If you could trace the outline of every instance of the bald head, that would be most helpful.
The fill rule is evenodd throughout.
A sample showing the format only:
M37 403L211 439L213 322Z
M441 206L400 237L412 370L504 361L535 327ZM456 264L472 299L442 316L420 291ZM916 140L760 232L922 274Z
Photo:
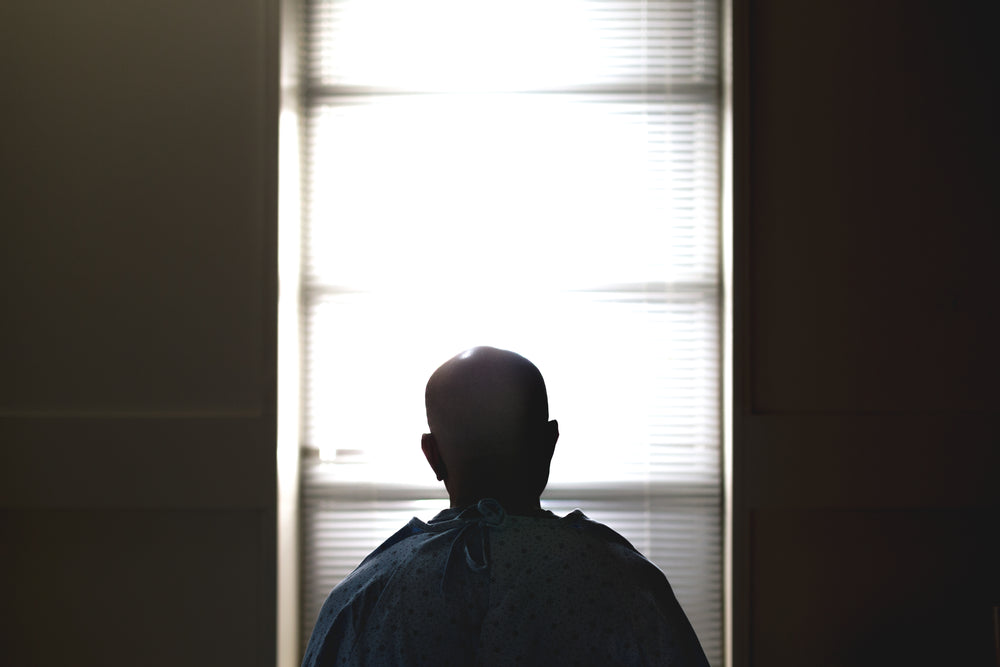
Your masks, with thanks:
M546 388L540 372L529 360L515 353L490 347L478 347L466 351L449 360L434 372L427 384L425 395L428 422L433 441L452 478L449 490L454 497L453 484L508 487L522 486L527 479L535 480L529 486L538 486L538 477L543 478L536 493L540 494L548 474L548 465L557 434L555 422L549 422ZM499 494L506 488L464 489L472 495Z

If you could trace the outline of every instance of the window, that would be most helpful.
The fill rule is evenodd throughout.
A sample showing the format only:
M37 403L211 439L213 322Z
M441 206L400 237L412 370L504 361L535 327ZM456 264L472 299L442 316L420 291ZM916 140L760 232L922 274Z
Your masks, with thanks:
M713 0L309 0L305 3L302 66L304 221L301 297L303 346L302 587L303 644L326 593L374 547L414 515L427 519L446 505L444 492L420 454L424 381L439 364L463 349L482 344L513 349L537 363L548 384L551 416L560 422L561 435L543 505L562 515L575 507L618 530L667 573L713 664L722 664L722 564L720 419L719 158L719 16Z

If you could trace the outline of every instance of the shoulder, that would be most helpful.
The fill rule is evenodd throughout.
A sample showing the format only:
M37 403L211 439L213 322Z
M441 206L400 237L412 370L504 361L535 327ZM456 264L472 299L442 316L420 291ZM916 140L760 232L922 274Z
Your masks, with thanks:
M575 530L593 539L620 546L628 551L640 554L627 539L606 525L593 520L586 516L581 510L577 509L559 520L565 528Z
M498 534L490 613L483 641L497 650L507 651L510 636L523 638L516 646L530 655L545 655L548 663L565 664L578 660L585 664L659 664L704 665L700 647L665 575L617 532L576 510L565 517L513 522Z
M564 588L576 581L604 582L615 591L614 597L638 593L672 601L673 595L666 577L659 568L637 551L627 539L610 527L590 519L577 509L564 517L519 518L510 516L504 528L495 534L494 551L498 567L507 568L513 563L518 572L517 582L534 579Z
M594 545L594 548L603 552L620 568L641 576L643 586L668 585L665 575L632 545L625 537L605 524L592 520L578 509L558 520L563 531L575 533L581 541Z
M364 559L358 567L358 569L362 568L365 564L378 559L387 551L404 541L408 539L428 532L426 524L418 519L414 518L387 539Z

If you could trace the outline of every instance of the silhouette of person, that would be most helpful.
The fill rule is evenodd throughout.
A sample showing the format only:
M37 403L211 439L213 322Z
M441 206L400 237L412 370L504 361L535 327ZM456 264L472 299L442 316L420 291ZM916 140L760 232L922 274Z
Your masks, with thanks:
M664 574L612 529L588 519L579 509L561 518L541 508L539 500L548 480L549 466L558 436L558 422L549 420L546 388L540 372L531 362L514 352L479 346L448 360L430 376L425 395L429 431L420 441L426 459L449 493L450 506L426 523L415 518L374 551L330 593L318 616L303 661L303 667L342 665L647 665L708 666L704 653Z

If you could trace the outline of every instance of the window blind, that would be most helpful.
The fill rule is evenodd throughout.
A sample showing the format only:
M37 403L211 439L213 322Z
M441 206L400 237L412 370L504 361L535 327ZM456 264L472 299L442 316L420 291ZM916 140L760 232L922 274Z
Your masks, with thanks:
M713 665L722 663L722 624L719 283L719 17L713 0L616 1L612 0L306 0L303 29L304 152L302 314L303 327L302 616L304 643L326 593L376 546L414 515L427 520L448 503L420 451L424 382L439 364L468 346L491 345L515 350L537 363L548 384L551 416L559 420L561 435L542 505L562 515L576 507L616 529L666 572Z

